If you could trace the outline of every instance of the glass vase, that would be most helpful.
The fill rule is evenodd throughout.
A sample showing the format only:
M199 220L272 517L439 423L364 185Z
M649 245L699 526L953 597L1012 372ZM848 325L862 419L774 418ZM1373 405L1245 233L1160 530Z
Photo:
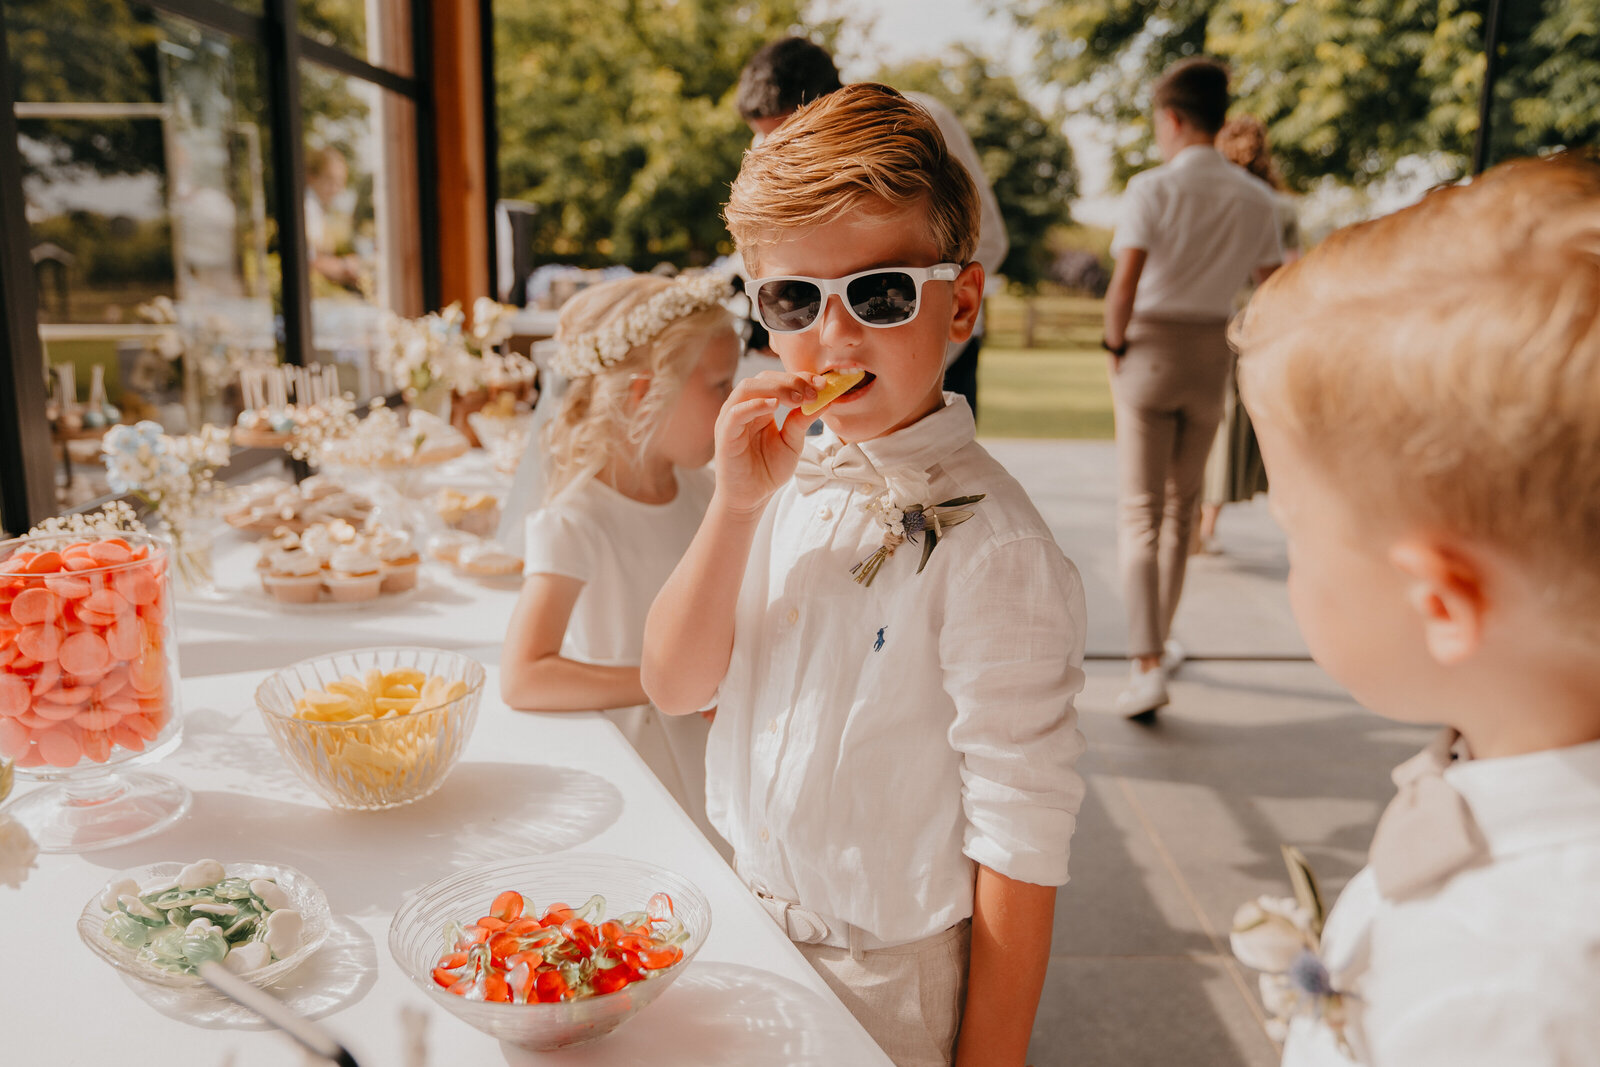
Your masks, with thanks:
M166 533L171 546L170 554L172 581L178 595L190 598L211 598L217 595L213 557L215 530L214 522L202 520L175 527L168 525Z
M81 852L135 841L162 830L187 812L191 794L181 783L162 775L124 769L124 765L152 761L172 750L181 740L177 658L166 542L131 532L117 537L59 533L0 542L0 757L12 761L18 778L44 783L6 806L44 852Z

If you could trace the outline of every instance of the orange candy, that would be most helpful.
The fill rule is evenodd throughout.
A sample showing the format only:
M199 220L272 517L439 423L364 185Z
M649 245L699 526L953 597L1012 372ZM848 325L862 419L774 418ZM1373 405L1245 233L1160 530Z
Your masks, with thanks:
M72 767L83 761L104 763L123 750L139 753L158 738L172 715L166 632L167 598L164 557L144 545L118 537L72 544L58 551L18 552L0 562L0 754L14 759L19 767Z

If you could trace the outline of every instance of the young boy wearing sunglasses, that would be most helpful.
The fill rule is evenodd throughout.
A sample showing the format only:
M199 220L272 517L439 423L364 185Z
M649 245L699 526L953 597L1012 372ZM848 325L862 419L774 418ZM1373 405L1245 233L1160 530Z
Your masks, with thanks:
M853 84L803 108L744 160L726 215L753 278L747 287L786 369L739 382L717 422L716 490L702 528L650 611L641 677L656 706L670 714L717 708L707 754L709 815L734 848L738 873L895 1064L1023 1064L1048 960L1056 887L1066 882L1069 844L1084 787L1073 767L1084 746L1072 700L1081 686L1085 615L1081 581L1020 486L974 441L974 421L964 399L941 391L945 345L969 335L981 301L983 269L971 260L978 226L977 192L926 113L883 85ZM821 409L826 433L808 440L796 408L828 398L836 375L857 383Z

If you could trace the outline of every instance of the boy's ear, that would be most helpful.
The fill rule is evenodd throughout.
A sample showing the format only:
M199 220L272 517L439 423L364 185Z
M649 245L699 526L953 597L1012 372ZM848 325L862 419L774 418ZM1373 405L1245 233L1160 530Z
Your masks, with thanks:
M953 283L952 319L948 336L950 341L963 344L970 339L975 328L982 305L985 277L984 268L975 260L964 268Z
M1450 546L1423 537L1409 537L1395 544L1390 550L1389 561L1401 572L1407 601L1421 619L1426 646L1433 658L1442 665L1460 664L1470 658L1480 646L1488 606L1483 571L1476 560Z

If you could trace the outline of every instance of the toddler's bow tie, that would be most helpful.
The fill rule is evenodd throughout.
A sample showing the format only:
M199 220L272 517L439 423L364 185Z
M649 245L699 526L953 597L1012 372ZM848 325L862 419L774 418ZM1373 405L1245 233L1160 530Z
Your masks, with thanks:
M1422 893L1487 855L1487 845L1466 801L1443 777L1443 771L1451 764L1451 750L1460 736L1456 730L1446 729L1416 756L1397 767L1391 775L1400 791L1380 818L1368 858L1382 895L1397 902Z

